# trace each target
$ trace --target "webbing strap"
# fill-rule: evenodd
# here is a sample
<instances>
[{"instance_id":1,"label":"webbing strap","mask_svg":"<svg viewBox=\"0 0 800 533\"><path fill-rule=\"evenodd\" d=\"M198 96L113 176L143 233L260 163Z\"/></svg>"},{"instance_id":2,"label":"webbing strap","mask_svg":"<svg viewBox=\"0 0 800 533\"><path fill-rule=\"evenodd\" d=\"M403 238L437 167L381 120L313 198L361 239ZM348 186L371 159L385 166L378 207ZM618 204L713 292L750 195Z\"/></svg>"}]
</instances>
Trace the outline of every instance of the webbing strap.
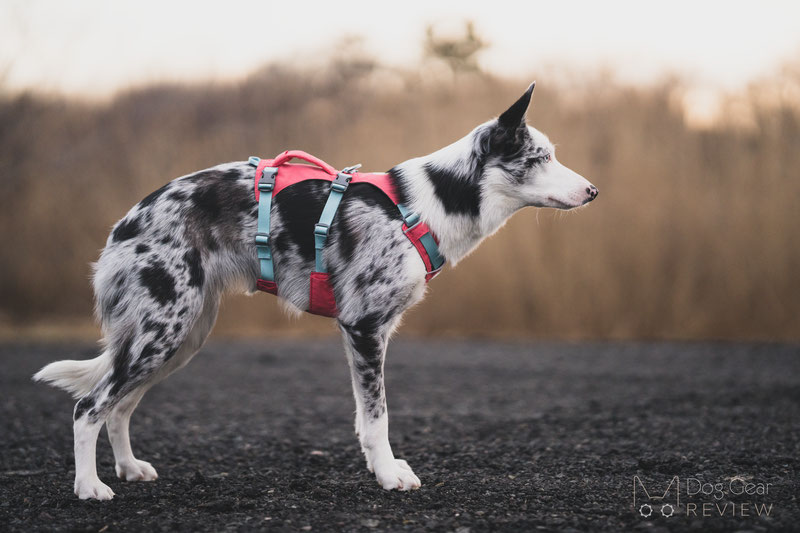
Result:
<instances>
[{"instance_id":1,"label":"webbing strap","mask_svg":"<svg viewBox=\"0 0 800 533\"><path fill-rule=\"evenodd\" d=\"M260 170L262 174L261 178L258 182L259 197L257 230L255 239L257 254L260 266L260 279L266 281L274 281L274 268L269 240L270 234L270 215L274 186L278 168L266 166L266 161L262 161L256 157L251 157L248 162L257 168L256 173Z\"/></svg>"},{"instance_id":2,"label":"webbing strap","mask_svg":"<svg viewBox=\"0 0 800 533\"><path fill-rule=\"evenodd\" d=\"M439 270L443 265L445 261L439 252L439 248L437 243L429 229L427 230L418 239L428 256L431 263L431 273ZM416 225L420 223L420 218L418 214L411 211L404 205L398 203L397 206L403 218L406 225L409 229L413 229Z\"/></svg>"},{"instance_id":3,"label":"webbing strap","mask_svg":"<svg viewBox=\"0 0 800 533\"><path fill-rule=\"evenodd\" d=\"M323 252L327 239L330 228L344 194L348 187L352 176L340 171L332 182L329 195L318 222L315 226L314 232L315 246L315 271L321 273L327 273L327 268L323 256Z\"/></svg>"}]
</instances>

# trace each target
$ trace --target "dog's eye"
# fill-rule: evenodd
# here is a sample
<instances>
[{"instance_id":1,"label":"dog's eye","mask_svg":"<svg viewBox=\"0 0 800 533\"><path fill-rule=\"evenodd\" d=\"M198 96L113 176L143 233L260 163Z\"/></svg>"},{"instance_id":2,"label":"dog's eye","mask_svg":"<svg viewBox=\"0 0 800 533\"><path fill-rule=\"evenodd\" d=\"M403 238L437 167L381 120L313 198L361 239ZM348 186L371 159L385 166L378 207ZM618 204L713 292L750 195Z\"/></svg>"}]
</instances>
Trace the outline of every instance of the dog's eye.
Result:
<instances>
[{"instance_id":1,"label":"dog's eye","mask_svg":"<svg viewBox=\"0 0 800 533\"><path fill-rule=\"evenodd\" d=\"M549 153L547 153L544 157L544 161L547 162L551 162L552 158L551 154Z\"/></svg>"}]
</instances>

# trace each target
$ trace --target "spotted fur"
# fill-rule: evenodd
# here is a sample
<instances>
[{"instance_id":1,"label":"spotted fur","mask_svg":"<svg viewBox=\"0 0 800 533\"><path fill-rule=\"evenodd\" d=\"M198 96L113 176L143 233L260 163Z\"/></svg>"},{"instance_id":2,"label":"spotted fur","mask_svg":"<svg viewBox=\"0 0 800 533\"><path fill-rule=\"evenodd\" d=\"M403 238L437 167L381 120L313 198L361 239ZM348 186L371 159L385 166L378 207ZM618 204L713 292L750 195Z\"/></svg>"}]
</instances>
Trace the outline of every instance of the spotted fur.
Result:
<instances>
[{"instance_id":1,"label":"spotted fur","mask_svg":"<svg viewBox=\"0 0 800 533\"><path fill-rule=\"evenodd\" d=\"M34 377L71 391L78 399L74 412L76 466L75 493L81 498L111 499L113 492L98 479L95 467L95 442L102 423L107 423L119 477L129 480L153 480L158 476L151 465L132 456L128 434L128 419L146 390L189 361L203 343L214 324L220 299L224 292L255 292L259 269L254 243L257 221L253 167L243 162L225 164L174 180L141 200L116 224L94 269L96 313L102 325L105 351L91 361L60 361L47 366ZM332 224L324 254L339 311L338 321L351 371L356 408L356 430L369 466L385 489L413 489L421 484L406 462L395 458L389 444L383 370L387 343L405 310L422 299L425 288L425 268L420 256L401 231L401 217L395 205L380 191L366 183L351 185ZM534 86L498 118L481 125L459 141L432 154L404 162L388 171L402 200L426 222L439 239L441 253L451 265L458 262L519 209L526 206L569 208L584 204L596 196L596 190L589 182L556 162L554 148L544 135L525 124L524 118ZM313 229L329 192L328 182L306 181L283 190L273 200L271 240L279 296L287 310L299 313L309 305L309 277L314 261Z\"/></svg>"}]
</instances>

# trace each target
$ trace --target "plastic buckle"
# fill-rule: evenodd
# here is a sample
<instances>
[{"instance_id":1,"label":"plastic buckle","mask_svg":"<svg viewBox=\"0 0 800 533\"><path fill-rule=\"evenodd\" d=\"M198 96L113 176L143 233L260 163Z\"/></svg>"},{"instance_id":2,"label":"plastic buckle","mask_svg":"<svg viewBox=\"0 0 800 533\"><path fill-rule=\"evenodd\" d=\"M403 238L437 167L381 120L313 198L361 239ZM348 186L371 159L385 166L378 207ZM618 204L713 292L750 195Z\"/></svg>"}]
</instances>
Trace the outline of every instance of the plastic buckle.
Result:
<instances>
[{"instance_id":1,"label":"plastic buckle","mask_svg":"<svg viewBox=\"0 0 800 533\"><path fill-rule=\"evenodd\" d=\"M413 212L408 214L408 215L404 217L404 221L406 225L409 229L413 227L417 224L419 223L420 219L419 215Z\"/></svg>"},{"instance_id":2,"label":"plastic buckle","mask_svg":"<svg viewBox=\"0 0 800 533\"><path fill-rule=\"evenodd\" d=\"M342 193L346 191L352 178L353 177L343 171L338 173L332 182L331 187L332 190Z\"/></svg>"},{"instance_id":3,"label":"plastic buckle","mask_svg":"<svg viewBox=\"0 0 800 533\"><path fill-rule=\"evenodd\" d=\"M261 192L269 192L273 190L278 169L274 167L264 167L262 173L262 177L259 181L258 186L258 190Z\"/></svg>"},{"instance_id":4,"label":"plastic buckle","mask_svg":"<svg viewBox=\"0 0 800 533\"><path fill-rule=\"evenodd\" d=\"M257 167L260 162L260 158L255 156L250 156L248 160L248 164L252 166Z\"/></svg>"},{"instance_id":5,"label":"plastic buckle","mask_svg":"<svg viewBox=\"0 0 800 533\"><path fill-rule=\"evenodd\" d=\"M269 234L259 233L257 233L255 237L255 242L257 246L268 246L269 244Z\"/></svg>"},{"instance_id":6,"label":"plastic buckle","mask_svg":"<svg viewBox=\"0 0 800 533\"><path fill-rule=\"evenodd\" d=\"M314 230L314 234L319 236L322 237L327 237L328 235L329 229L329 225L327 224L321 223L317 223Z\"/></svg>"}]
</instances>

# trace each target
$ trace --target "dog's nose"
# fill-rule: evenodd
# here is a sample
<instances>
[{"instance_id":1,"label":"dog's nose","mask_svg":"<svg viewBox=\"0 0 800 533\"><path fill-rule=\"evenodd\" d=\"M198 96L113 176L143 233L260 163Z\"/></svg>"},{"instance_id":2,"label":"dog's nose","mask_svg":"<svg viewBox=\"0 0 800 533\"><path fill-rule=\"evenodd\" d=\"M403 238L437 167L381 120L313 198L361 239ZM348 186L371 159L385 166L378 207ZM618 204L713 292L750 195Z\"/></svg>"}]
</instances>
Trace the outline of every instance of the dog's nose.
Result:
<instances>
[{"instance_id":1,"label":"dog's nose","mask_svg":"<svg viewBox=\"0 0 800 533\"><path fill-rule=\"evenodd\" d=\"M598 189L593 185L591 185L585 189L590 198L592 199L596 198L598 194Z\"/></svg>"}]
</instances>

